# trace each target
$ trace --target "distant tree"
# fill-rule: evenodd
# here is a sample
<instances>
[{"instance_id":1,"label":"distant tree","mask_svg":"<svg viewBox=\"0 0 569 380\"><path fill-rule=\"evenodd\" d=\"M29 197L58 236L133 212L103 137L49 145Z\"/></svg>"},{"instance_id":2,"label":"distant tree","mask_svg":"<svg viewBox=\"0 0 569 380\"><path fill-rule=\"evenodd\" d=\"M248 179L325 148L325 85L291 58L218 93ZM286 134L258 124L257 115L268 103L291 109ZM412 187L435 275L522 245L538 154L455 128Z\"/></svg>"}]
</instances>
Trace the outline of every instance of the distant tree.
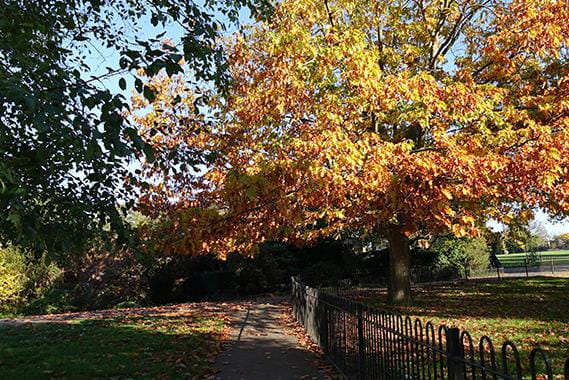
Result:
<instances>
[{"instance_id":1,"label":"distant tree","mask_svg":"<svg viewBox=\"0 0 569 380\"><path fill-rule=\"evenodd\" d=\"M553 241L556 247L556 248L563 249L569 249L569 233L564 233L554 237Z\"/></svg>"},{"instance_id":2,"label":"distant tree","mask_svg":"<svg viewBox=\"0 0 569 380\"><path fill-rule=\"evenodd\" d=\"M471 238L467 238L445 237L436 241L429 249L437 252L435 263L435 268L452 268L463 277L482 272L488 268L490 261L490 250L486 241L483 237Z\"/></svg>"},{"instance_id":3,"label":"distant tree","mask_svg":"<svg viewBox=\"0 0 569 380\"><path fill-rule=\"evenodd\" d=\"M549 237L546 229L544 225L540 222L536 220L529 221L529 236L526 244L529 251L541 251L549 249Z\"/></svg>"},{"instance_id":4,"label":"distant tree","mask_svg":"<svg viewBox=\"0 0 569 380\"><path fill-rule=\"evenodd\" d=\"M529 222L519 218L512 218L509 222L505 229L502 233L504 237L504 243L508 251L517 253L526 252L535 252L547 249L549 240L545 227L540 223L534 220L530 221Z\"/></svg>"},{"instance_id":5,"label":"distant tree","mask_svg":"<svg viewBox=\"0 0 569 380\"><path fill-rule=\"evenodd\" d=\"M508 253L517 253L524 252L528 250L527 244L531 235L527 221L519 218L511 218L508 223L504 232L503 231L504 239L504 243Z\"/></svg>"}]
</instances>

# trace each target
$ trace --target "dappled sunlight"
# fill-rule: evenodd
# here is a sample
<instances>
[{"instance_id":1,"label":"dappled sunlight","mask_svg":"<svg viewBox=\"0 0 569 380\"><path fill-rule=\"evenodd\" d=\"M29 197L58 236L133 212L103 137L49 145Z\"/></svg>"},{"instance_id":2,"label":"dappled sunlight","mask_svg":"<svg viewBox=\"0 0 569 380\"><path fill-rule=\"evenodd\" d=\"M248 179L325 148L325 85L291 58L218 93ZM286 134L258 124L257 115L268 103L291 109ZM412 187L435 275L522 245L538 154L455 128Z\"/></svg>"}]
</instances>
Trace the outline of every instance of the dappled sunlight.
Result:
<instances>
[{"instance_id":1,"label":"dappled sunlight","mask_svg":"<svg viewBox=\"0 0 569 380\"><path fill-rule=\"evenodd\" d=\"M77 319L66 321L38 324L0 325L3 338L0 344L0 371L9 378L15 378L23 374L36 378L48 376L57 377L98 377L102 376L166 378L179 377L198 378L205 375L211 362L220 350L220 343L225 335L225 321L223 315L212 315L199 310L179 314L171 313L148 315L121 316L101 319Z\"/></svg>"},{"instance_id":2,"label":"dappled sunlight","mask_svg":"<svg viewBox=\"0 0 569 380\"><path fill-rule=\"evenodd\" d=\"M509 339L515 342L521 354L527 356L533 347L539 346L548 351L554 368L562 368L564 360L569 354L569 278L544 278L512 279L488 282L475 282L447 285L436 285L414 288L414 305L405 307L393 307L385 303L385 294L379 292L375 297L367 295L363 301L380 308L392 310L421 319L424 322L431 321L437 325L455 326L470 332L475 341L486 334L497 344Z\"/></svg>"}]
</instances>

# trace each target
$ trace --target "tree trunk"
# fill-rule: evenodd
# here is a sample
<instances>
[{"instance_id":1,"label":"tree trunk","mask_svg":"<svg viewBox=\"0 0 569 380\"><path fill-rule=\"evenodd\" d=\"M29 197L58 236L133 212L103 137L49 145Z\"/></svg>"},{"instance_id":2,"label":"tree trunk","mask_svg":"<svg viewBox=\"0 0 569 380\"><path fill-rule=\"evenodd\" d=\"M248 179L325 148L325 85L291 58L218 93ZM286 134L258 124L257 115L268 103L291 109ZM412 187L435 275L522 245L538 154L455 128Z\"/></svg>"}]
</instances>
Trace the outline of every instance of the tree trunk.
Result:
<instances>
[{"instance_id":1,"label":"tree trunk","mask_svg":"<svg viewBox=\"0 0 569 380\"><path fill-rule=\"evenodd\" d=\"M411 304L410 272L409 241L407 236L401 231L401 227L397 226L390 226L387 231L387 237L389 244L389 273L388 298L389 303L394 304Z\"/></svg>"}]
</instances>

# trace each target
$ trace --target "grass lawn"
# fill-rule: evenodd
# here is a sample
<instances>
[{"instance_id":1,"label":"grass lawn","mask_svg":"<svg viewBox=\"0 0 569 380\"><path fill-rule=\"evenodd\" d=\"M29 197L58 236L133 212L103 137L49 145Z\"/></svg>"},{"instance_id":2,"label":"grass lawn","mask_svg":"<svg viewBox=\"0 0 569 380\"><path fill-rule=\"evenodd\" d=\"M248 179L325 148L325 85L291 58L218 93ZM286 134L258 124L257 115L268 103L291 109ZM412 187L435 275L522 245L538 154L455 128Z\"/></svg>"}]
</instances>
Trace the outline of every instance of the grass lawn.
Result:
<instances>
[{"instance_id":1,"label":"grass lawn","mask_svg":"<svg viewBox=\"0 0 569 380\"><path fill-rule=\"evenodd\" d=\"M554 251L548 251L536 252L535 256L538 260L538 262L534 263L529 262L531 266L539 265L539 264L547 266L553 261L554 265L569 265L569 250L558 250ZM524 267L524 261L528 255L531 259L531 254L521 253L511 253L509 254L497 255L497 257L500 261L504 267Z\"/></svg>"},{"instance_id":2,"label":"grass lawn","mask_svg":"<svg viewBox=\"0 0 569 380\"><path fill-rule=\"evenodd\" d=\"M220 348L219 339L223 336L224 320L213 315L185 311L184 313L166 313L123 315L102 319L89 319L18 325L0 325L0 378L8 379L67 378L71 379L90 378L200 378L205 375L212 359Z\"/></svg>"},{"instance_id":3,"label":"grass lawn","mask_svg":"<svg viewBox=\"0 0 569 380\"><path fill-rule=\"evenodd\" d=\"M429 320L438 325L456 326L469 331L475 341L475 347L482 335L488 335L493 341L496 351L500 351L502 342L509 339L516 343L521 355L523 367L529 368L529 353L533 347L539 346L548 351L555 374L562 373L565 358L569 357L569 278L552 278L538 277L525 279L504 279L499 281L450 285L439 285L413 289L414 302L413 306L403 307L393 307L385 304L384 294L363 301L383 309L394 309L404 314L418 317L425 322Z\"/></svg>"}]
</instances>

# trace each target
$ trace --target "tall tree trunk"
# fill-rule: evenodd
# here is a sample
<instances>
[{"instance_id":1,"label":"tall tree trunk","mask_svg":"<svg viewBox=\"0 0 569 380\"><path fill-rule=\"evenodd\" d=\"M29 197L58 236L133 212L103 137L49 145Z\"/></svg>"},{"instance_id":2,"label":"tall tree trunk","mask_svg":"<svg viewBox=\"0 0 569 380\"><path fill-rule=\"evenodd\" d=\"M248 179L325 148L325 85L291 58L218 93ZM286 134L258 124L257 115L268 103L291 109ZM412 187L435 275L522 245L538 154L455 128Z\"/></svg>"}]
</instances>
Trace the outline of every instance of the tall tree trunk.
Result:
<instances>
[{"instance_id":1,"label":"tall tree trunk","mask_svg":"<svg viewBox=\"0 0 569 380\"><path fill-rule=\"evenodd\" d=\"M411 304L410 272L409 239L402 231L400 226L390 226L387 231L387 237L389 244L389 270L388 301L392 304Z\"/></svg>"}]
</instances>

